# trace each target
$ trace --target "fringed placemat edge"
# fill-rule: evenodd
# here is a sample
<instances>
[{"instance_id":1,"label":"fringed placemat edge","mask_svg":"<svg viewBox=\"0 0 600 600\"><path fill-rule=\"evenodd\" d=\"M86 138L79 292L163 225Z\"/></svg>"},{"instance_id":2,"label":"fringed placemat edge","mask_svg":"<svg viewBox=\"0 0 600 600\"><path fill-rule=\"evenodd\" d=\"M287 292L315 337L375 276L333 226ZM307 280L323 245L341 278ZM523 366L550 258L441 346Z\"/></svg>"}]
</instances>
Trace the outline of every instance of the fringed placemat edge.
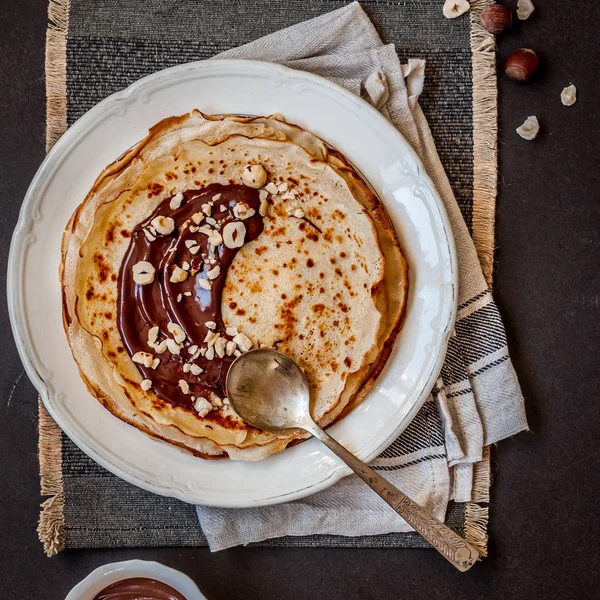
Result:
<instances>
[{"instance_id":1,"label":"fringed placemat edge","mask_svg":"<svg viewBox=\"0 0 600 600\"><path fill-rule=\"evenodd\" d=\"M495 36L484 29L480 19L481 12L488 6L494 3L494 0L471 0L470 21L471 28L470 37L472 62L473 104L473 200L472 235L486 281L492 287L495 247L495 215L496 211L498 154L497 141L498 114L497 107L498 96L496 72L496 45ZM486 447L483 452L482 460L474 465L473 476L473 501L467 503L465 517L465 532L466 540L480 550L483 556L487 556L490 488L491 484L490 448Z\"/></svg>"},{"instance_id":2,"label":"fringed placemat edge","mask_svg":"<svg viewBox=\"0 0 600 600\"><path fill-rule=\"evenodd\" d=\"M46 78L46 151L47 153L67 129L67 98L66 49L70 7L70 0L49 0L48 11L48 26L46 34L45 72Z\"/></svg>"},{"instance_id":3,"label":"fringed placemat edge","mask_svg":"<svg viewBox=\"0 0 600 600\"><path fill-rule=\"evenodd\" d=\"M470 18L471 22L472 79L473 83L473 138L474 142L473 175L473 204L472 235L486 280L491 285L493 276L495 229L495 216L497 189L497 113L496 46L494 35L486 31L481 24L480 17L482 10L495 2L493 0L471 0Z\"/></svg>"},{"instance_id":4,"label":"fringed placemat edge","mask_svg":"<svg viewBox=\"0 0 600 600\"><path fill-rule=\"evenodd\" d=\"M51 557L65 548L64 496L62 469L62 432L46 410L40 398L38 398L38 454L40 473L40 494L48 497L42 502L37 531L46 555ZM48 27L46 33L45 62L46 112L46 133L45 148L47 153L67 129L67 100L66 45L70 7L70 0L49 0L48 9Z\"/></svg>"},{"instance_id":5,"label":"fringed placemat edge","mask_svg":"<svg viewBox=\"0 0 600 600\"><path fill-rule=\"evenodd\" d=\"M62 468L62 432L45 408L40 398L38 398L39 434L38 446L40 474L40 484L41 496L48 496L42 503L37 531L47 556L51 557L65 548L64 495Z\"/></svg>"},{"instance_id":6,"label":"fringed placemat edge","mask_svg":"<svg viewBox=\"0 0 600 600\"><path fill-rule=\"evenodd\" d=\"M489 445L483 448L482 460L474 464L473 473L473 484L472 501L466 503L465 516L465 539L477 549L483 557L487 557L488 535L489 508L491 481L491 464L490 460L491 450Z\"/></svg>"}]
</instances>

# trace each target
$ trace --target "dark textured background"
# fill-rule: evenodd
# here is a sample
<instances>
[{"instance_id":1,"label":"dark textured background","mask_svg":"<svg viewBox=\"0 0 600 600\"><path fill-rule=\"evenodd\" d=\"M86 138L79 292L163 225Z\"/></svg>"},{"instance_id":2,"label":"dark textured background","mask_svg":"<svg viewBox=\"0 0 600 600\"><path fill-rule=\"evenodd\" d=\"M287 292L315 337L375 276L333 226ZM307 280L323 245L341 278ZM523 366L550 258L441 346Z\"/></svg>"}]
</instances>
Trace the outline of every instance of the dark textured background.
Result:
<instances>
[{"instance_id":1,"label":"dark textured background","mask_svg":"<svg viewBox=\"0 0 600 600\"><path fill-rule=\"evenodd\" d=\"M0 598L10 600L58 600L93 568L106 562L134 557L158 560L190 574L210 599L288 599L471 598L596 598L600 581L600 447L600 420L597 416L600 381L600 197L598 87L598 3L581 0L567 3L538 0L538 12L530 22L519 24L500 41L500 57L522 44L535 48L544 62L536 79L525 85L500 80L500 194L498 202L496 297L506 323L512 355L524 389L532 432L501 443L495 452L490 531L490 558L465 575L455 572L430 550L401 550L241 548L211 555L206 548L91 551L68 551L52 559L45 558L35 532L39 505L35 423L36 394L23 372L12 341L4 293L0 297L1 340L0 421ZM1 1L0 6L0 105L2 140L0 147L0 257L4 265L22 197L44 154L44 44L47 0ZM522 141L513 131L530 114L537 114L545 132L533 143ZM579 102L572 108L563 108L558 97L562 88L572 81L579 87Z\"/></svg>"}]
</instances>

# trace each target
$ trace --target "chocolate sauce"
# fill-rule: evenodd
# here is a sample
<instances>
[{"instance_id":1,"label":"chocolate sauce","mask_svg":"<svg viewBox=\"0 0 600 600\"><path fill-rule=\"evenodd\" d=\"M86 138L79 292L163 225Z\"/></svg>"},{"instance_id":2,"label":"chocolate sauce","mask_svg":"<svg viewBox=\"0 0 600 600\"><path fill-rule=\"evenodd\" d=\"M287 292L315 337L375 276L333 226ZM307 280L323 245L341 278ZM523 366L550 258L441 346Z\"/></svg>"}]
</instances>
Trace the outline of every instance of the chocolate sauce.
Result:
<instances>
[{"instance_id":1,"label":"chocolate sauce","mask_svg":"<svg viewBox=\"0 0 600 600\"><path fill-rule=\"evenodd\" d=\"M93 600L186 600L186 598L171 586L156 580L148 578L128 578L110 585L96 595Z\"/></svg>"},{"instance_id":2,"label":"chocolate sauce","mask_svg":"<svg viewBox=\"0 0 600 600\"><path fill-rule=\"evenodd\" d=\"M131 357L137 352L149 352L161 361L155 370L136 363L143 377L152 381L152 391L161 399L171 404L192 409L196 397L208 398L211 391L224 398L226 373L235 356L214 357L211 361L201 355L192 362L204 370L199 376L183 371L184 364L192 360L188 349L194 345L206 349L205 338L210 330L231 341L233 336L226 334L221 311L221 300L228 269L239 249L220 244L215 248L211 247L208 236L198 230L191 216L197 213L203 214L203 205L211 203L211 216L217 224L207 224L206 214L198 226L218 230L222 235L225 224L236 221L242 222L246 229L244 244L256 239L263 230L263 221L259 213L260 199L257 190L241 185L227 185L213 184L201 189L185 191L182 205L174 210L170 206L171 197L162 202L150 217L134 230L129 247L121 266L118 284L118 310L117 325L126 350ZM166 329L169 323L179 324L186 335L180 355L173 354L168 350L158 355L148 344L148 331L158 325L160 332L158 342L174 336ZM156 269L153 283L145 285L135 284L131 267L140 261L149 261ZM151 232L151 221L157 216L171 217L175 223L175 230L169 235L148 238L144 230ZM175 283L169 281L176 266L183 267L187 263L190 267L186 281ZM233 208L241 202L256 213L244 220L236 218ZM207 272L219 265L220 274L211 280L212 290L203 289L198 281L208 278ZM189 384L189 394L184 393L178 384L181 379ZM209 330L206 324L212 322L217 326ZM195 245L201 247L196 254L192 254Z\"/></svg>"}]
</instances>

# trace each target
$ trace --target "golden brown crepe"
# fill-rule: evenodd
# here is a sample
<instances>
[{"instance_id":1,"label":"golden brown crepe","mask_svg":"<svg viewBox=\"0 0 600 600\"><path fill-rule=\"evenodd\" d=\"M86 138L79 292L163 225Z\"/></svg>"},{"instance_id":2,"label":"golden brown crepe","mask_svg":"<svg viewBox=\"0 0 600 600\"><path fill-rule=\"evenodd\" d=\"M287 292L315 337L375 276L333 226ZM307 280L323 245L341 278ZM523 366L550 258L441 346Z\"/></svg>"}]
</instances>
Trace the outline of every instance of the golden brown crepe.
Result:
<instances>
[{"instance_id":1,"label":"golden brown crepe","mask_svg":"<svg viewBox=\"0 0 600 600\"><path fill-rule=\"evenodd\" d=\"M214 117L197 112L163 120L151 129L146 138L105 169L72 217L64 234L61 276L63 286L65 327L75 360L90 391L110 412L145 432L206 458L261 459L306 436L299 431L267 432L255 429L239 419L217 387L197 397L198 382L218 363L208 362L210 335L203 321L184 319L183 310L196 311L203 292L176 293L180 290L199 290L197 283L218 263L223 244L205 250L207 235L227 222L244 222L260 234L237 249L230 267L212 282L223 290L216 331L222 336L221 350L235 338L232 328L244 334L255 347L274 347L292 357L304 369L312 388L313 416L325 427L362 399L385 364L401 326L407 294L407 267L385 208L340 153L327 147L319 138L277 116L252 118L229 116ZM157 353L151 341L145 351L150 357L148 365L160 358L155 383L152 368L132 361L132 353L139 341L124 340L125 331L144 333L155 324L160 331L158 341L174 338L179 330L142 320L145 313L134 303L153 294L170 306L169 319L179 319L186 335L178 353ZM169 257L157 266L156 281L141 286L130 280L134 244L147 251L159 237L159 253ZM157 216L164 218L178 193L184 193L183 205L172 212L176 230L163 235L149 224ZM176 371L188 383L168 394L167 375L188 361L204 368L201 375ZM244 186L254 185L246 172L251 164L266 171L267 180L260 189L244 195ZM209 196L211 205L198 223L190 219L192 202L205 202ZM185 255L196 236L204 245L197 256L205 257L196 274L193 256ZM170 283L174 269L189 263L185 282ZM127 328L129 315L138 310L136 326ZM125 311L122 297L126 288L129 305ZM252 208L251 220L238 210ZM162 388L158 384L158 373L165 372ZM235 195L248 198L236 206ZM190 348L199 347L194 362ZM221 376L229 364L225 355ZM238 344L236 354L247 349Z\"/></svg>"}]
</instances>

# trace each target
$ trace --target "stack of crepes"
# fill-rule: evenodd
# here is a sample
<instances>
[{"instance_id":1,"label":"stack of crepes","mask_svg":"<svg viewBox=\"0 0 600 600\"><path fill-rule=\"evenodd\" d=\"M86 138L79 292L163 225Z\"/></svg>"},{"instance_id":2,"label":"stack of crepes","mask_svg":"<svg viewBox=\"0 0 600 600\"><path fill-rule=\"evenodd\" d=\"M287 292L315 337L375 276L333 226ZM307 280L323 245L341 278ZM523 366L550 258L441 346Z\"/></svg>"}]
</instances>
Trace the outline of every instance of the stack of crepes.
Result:
<instances>
[{"instance_id":1,"label":"stack of crepes","mask_svg":"<svg viewBox=\"0 0 600 600\"><path fill-rule=\"evenodd\" d=\"M105 169L71 219L64 234L62 270L65 326L75 360L90 391L113 414L143 431L206 458L259 460L306 436L300 431L264 432L242 422L228 403L222 383L230 362L248 347L274 347L295 359L307 375L312 390L313 416L322 427L332 423L361 401L386 362L402 323L408 284L408 270L386 209L343 156L306 130L287 123L280 114L267 117L207 116L196 110L184 116L168 118L151 128L147 137ZM257 236L250 236L231 254L221 239L226 223L249 223L251 215ZM132 279L131 256L136 252L156 266L154 280L141 286ZM224 339L219 357L210 348L217 333ZM220 274L207 284L207 273L220 264ZM173 231L154 225L173 219ZM175 268L187 271L183 281L173 275ZM262 169L265 178L247 176ZM209 310L210 322L201 316Z\"/></svg>"}]
</instances>

